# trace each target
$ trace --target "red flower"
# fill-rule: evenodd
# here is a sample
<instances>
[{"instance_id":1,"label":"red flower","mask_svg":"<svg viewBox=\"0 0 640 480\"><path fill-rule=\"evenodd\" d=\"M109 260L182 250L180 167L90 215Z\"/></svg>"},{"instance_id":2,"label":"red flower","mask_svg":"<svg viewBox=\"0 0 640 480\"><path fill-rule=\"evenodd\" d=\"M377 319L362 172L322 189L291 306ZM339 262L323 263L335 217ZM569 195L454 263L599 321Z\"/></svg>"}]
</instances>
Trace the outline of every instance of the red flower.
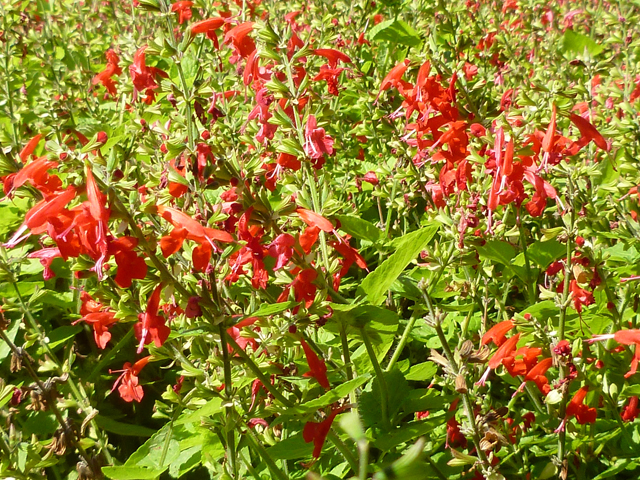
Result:
<instances>
[{"instance_id":1,"label":"red flower","mask_svg":"<svg viewBox=\"0 0 640 480\"><path fill-rule=\"evenodd\" d=\"M321 215L313 211L301 208L297 208L296 211L300 217L305 223L311 227L317 227L322 230L328 233L333 231L334 228L330 221Z\"/></svg>"},{"instance_id":2,"label":"red flower","mask_svg":"<svg viewBox=\"0 0 640 480\"><path fill-rule=\"evenodd\" d=\"M139 92L143 91L146 97L144 101L147 104L151 104L155 99L155 94L154 90L158 88L157 77L168 78L168 74L162 70L155 67L146 66L145 53L147 46L144 46L137 50L134 56L133 63L129 68L130 73L134 87L134 92L133 96L135 101Z\"/></svg>"},{"instance_id":3,"label":"red flower","mask_svg":"<svg viewBox=\"0 0 640 480\"><path fill-rule=\"evenodd\" d=\"M579 314L582 312L582 307L587 306L593 304L595 300L592 293L580 287L575 279L570 281L570 291L573 295L573 299L574 307Z\"/></svg>"},{"instance_id":4,"label":"red flower","mask_svg":"<svg viewBox=\"0 0 640 480\"><path fill-rule=\"evenodd\" d=\"M114 281L121 287L126 288L130 287L132 283L132 279L145 279L147 272L147 266L143 258L139 257L133 250L138 245L138 240L134 237L125 236L117 239L109 244L109 253L115 256L116 263L119 267Z\"/></svg>"},{"instance_id":5,"label":"red flower","mask_svg":"<svg viewBox=\"0 0 640 480\"><path fill-rule=\"evenodd\" d=\"M513 357L515 356L516 347L520 337L520 332L511 337L501 345L488 362L488 366L480 380L475 384L484 386L489 374L491 370L494 370L504 363L506 364L513 361Z\"/></svg>"},{"instance_id":6,"label":"red flower","mask_svg":"<svg viewBox=\"0 0 640 480\"><path fill-rule=\"evenodd\" d=\"M70 185L67 189L55 196L48 197L38 203L28 211L22 224L7 243L3 244L7 248L11 248L30 236L30 233L24 233L28 230L32 230L43 226L48 222L49 218L56 216L61 213L67 204L76 197L76 190Z\"/></svg>"},{"instance_id":7,"label":"red flower","mask_svg":"<svg viewBox=\"0 0 640 480\"><path fill-rule=\"evenodd\" d=\"M629 403L625 406L621 415L622 420L629 422L637 418L640 413L638 406L639 401L638 396L634 396L630 398Z\"/></svg>"},{"instance_id":8,"label":"red flower","mask_svg":"<svg viewBox=\"0 0 640 480\"><path fill-rule=\"evenodd\" d=\"M334 153L333 146L334 142L333 138L325 134L324 128L318 128L316 119L314 115L310 115L307 121L305 132L305 140L304 149L305 153L309 158L318 160L323 158L324 154L331 155Z\"/></svg>"},{"instance_id":9,"label":"red flower","mask_svg":"<svg viewBox=\"0 0 640 480\"><path fill-rule=\"evenodd\" d=\"M186 21L192 19L192 12L191 8L193 4L193 2L187 0L183 0L172 4L171 11L178 13L178 23L182 24Z\"/></svg>"},{"instance_id":10,"label":"red flower","mask_svg":"<svg viewBox=\"0 0 640 480\"><path fill-rule=\"evenodd\" d=\"M86 184L88 201L86 203L87 209L92 221L86 222L85 227L93 233L94 245L94 251L97 257L95 266L91 269L96 272L100 281L104 278L103 265L107 260L109 255L109 246L107 237L109 233L108 228L108 222L110 215L109 209L105 207L106 197L99 189L92 173L91 169L87 166L86 176L87 176Z\"/></svg>"},{"instance_id":11,"label":"red flower","mask_svg":"<svg viewBox=\"0 0 640 480\"><path fill-rule=\"evenodd\" d=\"M110 371L110 373L122 373L115 382L111 391L115 390L117 387L122 399L128 402L136 401L140 403L144 395L144 392L142 388L138 383L138 376L140 372L149 361L151 357L147 356L139 360L132 366L130 362L125 363L121 371Z\"/></svg>"},{"instance_id":12,"label":"red flower","mask_svg":"<svg viewBox=\"0 0 640 480\"><path fill-rule=\"evenodd\" d=\"M20 160L24 163L28 159L30 155L32 155L36 148L42 138L42 134L38 134L32 138L19 153Z\"/></svg>"},{"instance_id":13,"label":"red flower","mask_svg":"<svg viewBox=\"0 0 640 480\"><path fill-rule=\"evenodd\" d=\"M551 358L547 358L542 360L536 365L526 374L525 381L531 381L535 383L539 389L542 394L545 395L549 393L550 389L548 384L548 380L545 375L546 371L551 367L553 362Z\"/></svg>"},{"instance_id":14,"label":"red flower","mask_svg":"<svg viewBox=\"0 0 640 480\"><path fill-rule=\"evenodd\" d=\"M101 83L114 98L117 94L114 80L110 77L121 74L122 70L119 66L119 56L111 49L106 51L107 64L104 70L96 75L92 80L92 84L95 85Z\"/></svg>"},{"instance_id":15,"label":"red flower","mask_svg":"<svg viewBox=\"0 0 640 480\"><path fill-rule=\"evenodd\" d=\"M285 266L293 255L293 247L295 244L295 238L291 235L287 233L284 233L277 236L268 248L268 252L270 256L277 259L274 270L277 270Z\"/></svg>"},{"instance_id":16,"label":"red flower","mask_svg":"<svg viewBox=\"0 0 640 480\"><path fill-rule=\"evenodd\" d=\"M216 49L219 48L217 35L216 32L219 29L225 24L226 20L220 17L215 17L202 20L197 22L191 25L191 33L195 35L203 33L210 39L214 42Z\"/></svg>"},{"instance_id":17,"label":"red flower","mask_svg":"<svg viewBox=\"0 0 640 480\"><path fill-rule=\"evenodd\" d=\"M235 325L227 329L227 334L235 340L235 341L242 350L246 350L246 348L249 344L251 346L254 352L257 352L259 345L255 338L241 335L241 329L248 326L252 326L258 319L258 317L249 317L239 322ZM230 344L228 347L230 351L234 351Z\"/></svg>"},{"instance_id":18,"label":"red flower","mask_svg":"<svg viewBox=\"0 0 640 480\"><path fill-rule=\"evenodd\" d=\"M584 400L588 391L588 387L584 386L578 390L567 406L566 411L566 419L575 416L577 420L580 424L591 423L595 423L597 412L595 408L591 408L583 403Z\"/></svg>"},{"instance_id":19,"label":"red flower","mask_svg":"<svg viewBox=\"0 0 640 480\"><path fill-rule=\"evenodd\" d=\"M305 301L305 306L308 308L314 301L317 288L312 282L317 278L317 273L314 269L311 268L300 271L293 281L282 293L277 300L279 302L287 301L286 300L292 287L294 289L295 299L298 302Z\"/></svg>"},{"instance_id":20,"label":"red flower","mask_svg":"<svg viewBox=\"0 0 640 480\"><path fill-rule=\"evenodd\" d=\"M581 133L581 138L577 143L581 147L587 144L592 140L601 149L608 152L610 148L603 136L598 131L589 121L576 114L572 113L570 115L570 120L574 123Z\"/></svg>"},{"instance_id":21,"label":"red flower","mask_svg":"<svg viewBox=\"0 0 640 480\"><path fill-rule=\"evenodd\" d=\"M38 258L43 266L44 268L43 276L44 280L48 280L55 277L55 273L51 269L51 265L54 258L58 257L62 257L59 249L54 247L45 248L29 254L27 258Z\"/></svg>"},{"instance_id":22,"label":"red flower","mask_svg":"<svg viewBox=\"0 0 640 480\"><path fill-rule=\"evenodd\" d=\"M160 347L166 340L170 333L170 328L166 326L164 317L158 315L160 296L163 287L160 283L149 298L147 306L146 312L138 315L139 322L134 327L134 331L136 338L139 342L137 353L141 352L144 345L154 342L156 347Z\"/></svg>"},{"instance_id":23,"label":"red flower","mask_svg":"<svg viewBox=\"0 0 640 480\"><path fill-rule=\"evenodd\" d=\"M327 370L325 362L319 358L317 354L310 347L302 337L300 341L304 351L310 370L302 376L314 378L320 383L320 385L326 389L330 389L331 387L326 374Z\"/></svg>"},{"instance_id":24,"label":"red flower","mask_svg":"<svg viewBox=\"0 0 640 480\"><path fill-rule=\"evenodd\" d=\"M323 446L332 424L336 416L344 411L348 407L344 406L334 410L321 422L307 422L303 429L303 438L307 444L313 441L314 445L313 454L314 458L319 458L321 454Z\"/></svg>"},{"instance_id":25,"label":"red flower","mask_svg":"<svg viewBox=\"0 0 640 480\"><path fill-rule=\"evenodd\" d=\"M107 344L111 338L111 334L108 328L119 320L115 316L115 312L111 311L100 311L99 312L87 313L84 317L72 323L74 324L81 321L84 321L92 325L94 333L94 337L97 345L100 349L105 349Z\"/></svg>"},{"instance_id":26,"label":"red flower","mask_svg":"<svg viewBox=\"0 0 640 480\"><path fill-rule=\"evenodd\" d=\"M309 226L300 234L299 239L300 244L305 254L309 254L313 246L317 240L320 232L320 228L316 226Z\"/></svg>"},{"instance_id":27,"label":"red flower","mask_svg":"<svg viewBox=\"0 0 640 480\"><path fill-rule=\"evenodd\" d=\"M399 63L386 75L381 84L380 90L375 101L376 103L382 91L387 90L394 86L397 87L400 83L402 77L409 65L409 61L410 60L406 59Z\"/></svg>"},{"instance_id":28,"label":"red flower","mask_svg":"<svg viewBox=\"0 0 640 480\"><path fill-rule=\"evenodd\" d=\"M494 325L491 329L486 332L481 341L482 345L486 345L492 342L499 347L505 342L506 338L506 334L513 328L514 328L514 324L512 320L506 320Z\"/></svg>"},{"instance_id":29,"label":"red flower","mask_svg":"<svg viewBox=\"0 0 640 480\"><path fill-rule=\"evenodd\" d=\"M231 44L235 52L229 61L233 64L237 62L240 58L246 58L256 49L254 41L249 35L249 34L253 29L254 22L245 22L231 29L225 34L224 41L225 44Z\"/></svg>"},{"instance_id":30,"label":"red flower","mask_svg":"<svg viewBox=\"0 0 640 480\"><path fill-rule=\"evenodd\" d=\"M349 56L337 50L328 48L330 49L316 49L312 52L327 59L329 67L334 68L338 65L338 62L349 63L353 63Z\"/></svg>"}]
</instances>

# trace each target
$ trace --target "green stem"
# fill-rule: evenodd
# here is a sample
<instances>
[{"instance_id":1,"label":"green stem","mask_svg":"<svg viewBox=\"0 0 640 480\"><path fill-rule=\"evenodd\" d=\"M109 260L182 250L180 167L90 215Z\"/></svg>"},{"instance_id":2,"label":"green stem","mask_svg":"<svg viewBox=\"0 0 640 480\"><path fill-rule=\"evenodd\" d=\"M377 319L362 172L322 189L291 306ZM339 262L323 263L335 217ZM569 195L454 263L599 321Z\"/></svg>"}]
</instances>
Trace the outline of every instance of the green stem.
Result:
<instances>
[{"instance_id":1,"label":"green stem","mask_svg":"<svg viewBox=\"0 0 640 480\"><path fill-rule=\"evenodd\" d=\"M573 230L575 223L575 209L573 205L573 185L569 176L567 179L568 192L567 205L570 210L570 224L567 229L567 244L563 291L561 301L558 330L558 341L564 340L565 336L565 324L570 292L570 283L572 272L572 268L571 261L573 253ZM559 432L558 441L558 460L559 464L564 466L564 462L566 454L566 427ZM561 423L564 419L566 414L566 409L569 393L568 389L565 389L559 410L559 416ZM566 366L560 364L559 373L560 380L564 379L566 375Z\"/></svg>"},{"instance_id":2,"label":"green stem","mask_svg":"<svg viewBox=\"0 0 640 480\"><path fill-rule=\"evenodd\" d=\"M387 385L384 376L384 374L381 368L367 332L366 333L366 328L361 328L360 330L363 341L369 357L372 363L380 389L380 395L382 422L385 427L388 431L391 427L388 414L388 398L389 398Z\"/></svg>"},{"instance_id":3,"label":"green stem","mask_svg":"<svg viewBox=\"0 0 640 480\"><path fill-rule=\"evenodd\" d=\"M284 474L276 464L269 454L267 450L261 445L251 428L247 426L247 430L244 437L248 442L258 453L267 466L273 476L280 480L288 480L288 476Z\"/></svg>"},{"instance_id":4,"label":"green stem","mask_svg":"<svg viewBox=\"0 0 640 480\"><path fill-rule=\"evenodd\" d=\"M233 397L231 362L227 346L227 338L226 331L223 324L218 324L224 365L224 374L226 401L229 405L225 407L226 411L226 422L225 427L227 438L227 458L230 464L233 478L237 478L238 473L237 468L235 441L235 428L230 428L229 424L233 421L235 414L231 401Z\"/></svg>"},{"instance_id":5,"label":"green stem","mask_svg":"<svg viewBox=\"0 0 640 480\"><path fill-rule=\"evenodd\" d=\"M248 367L262 383L265 388L278 400L285 406L292 407L294 404L281 394L271 383L268 376L267 376L261 371L259 367L249 356L236 342L231 336L227 336L227 342L240 357L244 360Z\"/></svg>"},{"instance_id":6,"label":"green stem","mask_svg":"<svg viewBox=\"0 0 640 480\"><path fill-rule=\"evenodd\" d=\"M349 464L353 472L358 472L359 468L358 461L354 455L334 431L332 428L328 433L327 437L335 446Z\"/></svg>"},{"instance_id":7,"label":"green stem","mask_svg":"<svg viewBox=\"0 0 640 480\"><path fill-rule=\"evenodd\" d=\"M9 347L14 355L22 359L22 363L26 369L30 377L35 381L46 400L46 405L54 414L59 424L60 428L67 430L67 424L57 406L57 400L51 393L50 388L46 387L33 368L30 362L8 336L0 328L0 337ZM67 431L69 440L78 451L89 467L92 464L91 457L80 444L75 434L71 431Z\"/></svg>"},{"instance_id":8,"label":"green stem","mask_svg":"<svg viewBox=\"0 0 640 480\"><path fill-rule=\"evenodd\" d=\"M418 316L417 316L415 310L409 320L407 325L404 330L395 351L386 368L386 372L390 372L393 368L398 360L408 340L410 334L414 326Z\"/></svg>"}]
</instances>

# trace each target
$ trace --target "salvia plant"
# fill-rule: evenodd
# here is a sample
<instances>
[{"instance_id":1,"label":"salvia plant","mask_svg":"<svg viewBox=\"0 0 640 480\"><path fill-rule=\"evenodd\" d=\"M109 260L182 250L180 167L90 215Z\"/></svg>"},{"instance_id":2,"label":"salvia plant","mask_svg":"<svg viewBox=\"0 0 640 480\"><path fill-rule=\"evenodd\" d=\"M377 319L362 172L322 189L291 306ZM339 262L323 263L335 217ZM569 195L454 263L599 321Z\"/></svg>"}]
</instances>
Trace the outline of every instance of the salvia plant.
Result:
<instances>
[{"instance_id":1,"label":"salvia plant","mask_svg":"<svg viewBox=\"0 0 640 480\"><path fill-rule=\"evenodd\" d=\"M0 205L0 478L26 479L287 478L457 479L638 478L640 467L640 301L639 106L640 6L639 1L441 0L194 1L0 0L0 176L4 192Z\"/></svg>"}]
</instances>

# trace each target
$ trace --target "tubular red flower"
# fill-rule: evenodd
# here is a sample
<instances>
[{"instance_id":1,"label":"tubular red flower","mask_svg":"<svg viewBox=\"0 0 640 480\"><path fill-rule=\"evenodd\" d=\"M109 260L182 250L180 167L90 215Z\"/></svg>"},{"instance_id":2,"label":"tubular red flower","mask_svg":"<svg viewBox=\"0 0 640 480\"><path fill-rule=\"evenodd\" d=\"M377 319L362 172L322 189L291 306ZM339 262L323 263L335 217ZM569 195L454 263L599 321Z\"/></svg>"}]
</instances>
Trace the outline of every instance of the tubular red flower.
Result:
<instances>
[{"instance_id":1,"label":"tubular red flower","mask_svg":"<svg viewBox=\"0 0 640 480\"><path fill-rule=\"evenodd\" d=\"M300 341L304 351L310 370L302 376L314 378L319 382L321 386L327 389L331 388L326 374L327 370L325 362L319 358L317 354L310 347L302 337Z\"/></svg>"}]
</instances>

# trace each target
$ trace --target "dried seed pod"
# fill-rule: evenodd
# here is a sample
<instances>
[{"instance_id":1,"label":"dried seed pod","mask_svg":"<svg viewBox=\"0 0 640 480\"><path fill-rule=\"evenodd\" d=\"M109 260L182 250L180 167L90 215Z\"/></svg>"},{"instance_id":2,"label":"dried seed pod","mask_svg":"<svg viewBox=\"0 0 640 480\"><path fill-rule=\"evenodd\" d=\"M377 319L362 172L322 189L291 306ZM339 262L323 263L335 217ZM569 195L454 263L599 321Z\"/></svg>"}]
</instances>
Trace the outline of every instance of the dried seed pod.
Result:
<instances>
[{"instance_id":1,"label":"dried seed pod","mask_svg":"<svg viewBox=\"0 0 640 480\"><path fill-rule=\"evenodd\" d=\"M470 340L466 340L461 346L458 351L459 354L461 358L466 360L472 353L473 351L473 342Z\"/></svg>"},{"instance_id":2,"label":"dried seed pod","mask_svg":"<svg viewBox=\"0 0 640 480\"><path fill-rule=\"evenodd\" d=\"M469 355L467 361L470 363L486 363L491 355L491 349L487 345L483 345L476 351Z\"/></svg>"},{"instance_id":3,"label":"dried seed pod","mask_svg":"<svg viewBox=\"0 0 640 480\"><path fill-rule=\"evenodd\" d=\"M455 385L455 390L459 393L464 394L468 393L468 389L466 379L464 375L460 374L456 376Z\"/></svg>"},{"instance_id":4,"label":"dried seed pod","mask_svg":"<svg viewBox=\"0 0 640 480\"><path fill-rule=\"evenodd\" d=\"M33 363L34 359L29 355L27 351L20 347L17 347L15 351L12 352L11 360L10 365L10 372L16 372L22 369L23 361L27 360Z\"/></svg>"},{"instance_id":5,"label":"dried seed pod","mask_svg":"<svg viewBox=\"0 0 640 480\"><path fill-rule=\"evenodd\" d=\"M486 432L484 436L480 441L480 448L485 451L492 450L501 443L500 436L495 430L491 429Z\"/></svg>"}]
</instances>

